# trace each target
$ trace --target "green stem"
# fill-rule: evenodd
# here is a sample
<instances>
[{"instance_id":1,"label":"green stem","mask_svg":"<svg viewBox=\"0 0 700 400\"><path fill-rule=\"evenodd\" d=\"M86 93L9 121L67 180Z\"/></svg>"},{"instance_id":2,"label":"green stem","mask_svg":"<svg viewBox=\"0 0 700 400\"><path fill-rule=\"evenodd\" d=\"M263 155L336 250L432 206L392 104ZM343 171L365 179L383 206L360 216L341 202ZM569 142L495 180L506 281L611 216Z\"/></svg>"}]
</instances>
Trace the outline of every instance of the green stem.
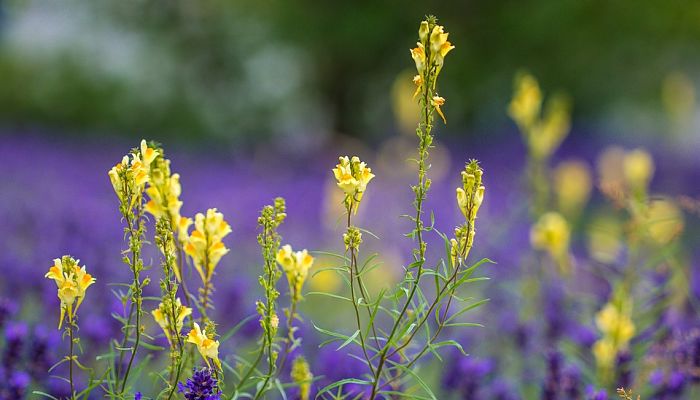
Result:
<instances>
[{"instance_id":1,"label":"green stem","mask_svg":"<svg viewBox=\"0 0 700 400\"><path fill-rule=\"evenodd\" d=\"M74 353L74 342L73 323L73 319L69 314L68 329L70 342L69 349L69 358L70 356L69 365L69 379L70 385L71 399L76 399L75 395L74 380L73 375Z\"/></svg>"}]
</instances>

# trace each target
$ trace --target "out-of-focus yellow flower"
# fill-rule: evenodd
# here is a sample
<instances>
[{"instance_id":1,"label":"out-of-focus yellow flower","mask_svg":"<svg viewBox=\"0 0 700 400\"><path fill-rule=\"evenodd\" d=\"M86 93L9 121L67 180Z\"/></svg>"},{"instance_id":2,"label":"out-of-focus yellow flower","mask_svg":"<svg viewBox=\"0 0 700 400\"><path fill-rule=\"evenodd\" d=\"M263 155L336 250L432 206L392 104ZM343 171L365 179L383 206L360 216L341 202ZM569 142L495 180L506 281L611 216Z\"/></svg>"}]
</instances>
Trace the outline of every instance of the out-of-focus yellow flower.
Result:
<instances>
[{"instance_id":1,"label":"out-of-focus yellow flower","mask_svg":"<svg viewBox=\"0 0 700 400\"><path fill-rule=\"evenodd\" d=\"M543 96L536 79L528 73L518 73L515 80L515 92L508 109L509 116L515 121L523 135L531 156L536 159L543 159L549 157L559 146L568 133L570 128L569 100L564 95L553 95L547 102L546 112L542 113Z\"/></svg>"},{"instance_id":2,"label":"out-of-focus yellow flower","mask_svg":"<svg viewBox=\"0 0 700 400\"><path fill-rule=\"evenodd\" d=\"M623 160L623 169L625 181L628 187L635 192L646 192L655 170L653 159L649 153L642 149L637 149L627 152Z\"/></svg>"},{"instance_id":3,"label":"out-of-focus yellow flower","mask_svg":"<svg viewBox=\"0 0 700 400\"><path fill-rule=\"evenodd\" d=\"M600 368L604 370L608 370L612 367L615 357L620 350L626 349L631 339L634 337L636 329L630 317L631 309L631 304L628 300L620 302L611 302L605 305L597 314L595 319L596 325L602 334L602 337L594 344L593 353Z\"/></svg>"},{"instance_id":4,"label":"out-of-focus yellow flower","mask_svg":"<svg viewBox=\"0 0 700 400\"><path fill-rule=\"evenodd\" d=\"M172 310L165 309L167 307L162 301L158 307L151 312L155 320L164 332L169 342L172 344L173 342L171 335L171 330L173 330L169 325L167 316ZM183 327L185 318L192 314L192 309L181 304L180 298L177 298L174 305L174 311L176 314L176 324L174 330L179 336L179 334Z\"/></svg>"},{"instance_id":5,"label":"out-of-focus yellow flower","mask_svg":"<svg viewBox=\"0 0 700 400\"><path fill-rule=\"evenodd\" d=\"M301 293L302 287L308 275L309 270L313 264L314 258L310 255L306 249L301 251L293 252L291 245L284 245L278 252L276 258L277 262L281 265L287 277L290 287L293 301L298 301L301 297Z\"/></svg>"},{"instance_id":6,"label":"out-of-focus yellow flower","mask_svg":"<svg viewBox=\"0 0 700 400\"><path fill-rule=\"evenodd\" d=\"M682 213L678 206L672 201L668 199L657 199L650 202L647 212L646 221L647 234L652 241L660 245L666 245L682 233L684 229L684 218Z\"/></svg>"},{"instance_id":7,"label":"out-of-focus yellow flower","mask_svg":"<svg viewBox=\"0 0 700 400\"><path fill-rule=\"evenodd\" d=\"M566 220L561 214L554 212L549 212L542 215L532 228L530 232L530 242L534 249L546 251L550 256L558 265L563 272L568 272L569 262L569 257L570 227Z\"/></svg>"},{"instance_id":8,"label":"out-of-focus yellow flower","mask_svg":"<svg viewBox=\"0 0 700 400\"><path fill-rule=\"evenodd\" d=\"M187 255L191 257L194 265L204 283L209 282L214 271L221 258L230 251L223 243L222 239L231 232L230 225L225 221L222 213L214 209L208 209L206 215L199 213L195 216L195 229L189 236L184 249Z\"/></svg>"},{"instance_id":9,"label":"out-of-focus yellow flower","mask_svg":"<svg viewBox=\"0 0 700 400\"><path fill-rule=\"evenodd\" d=\"M221 368L221 363L218 356L219 341L211 339L201 330L199 325L195 321L193 328L189 333L187 337L187 342L197 345L198 350L209 367L210 365L209 359L211 359L220 370Z\"/></svg>"},{"instance_id":10,"label":"out-of-focus yellow flower","mask_svg":"<svg viewBox=\"0 0 700 400\"><path fill-rule=\"evenodd\" d=\"M62 323L66 315L72 321L85 296L87 288L93 284L95 280L90 274L86 272L85 267L79 267L79 261L65 255L63 258L54 259L54 264L45 275L46 278L54 280L57 286L57 294L61 302L61 314L59 324L59 330L62 326ZM77 299L77 303L74 308L73 306Z\"/></svg>"},{"instance_id":11,"label":"out-of-focus yellow flower","mask_svg":"<svg viewBox=\"0 0 700 400\"><path fill-rule=\"evenodd\" d=\"M589 199L592 188L592 181L591 174L588 167L584 162L578 161L566 161L558 165L554 172L554 190L557 196L559 208L564 214L574 216L578 215Z\"/></svg>"},{"instance_id":12,"label":"out-of-focus yellow flower","mask_svg":"<svg viewBox=\"0 0 700 400\"><path fill-rule=\"evenodd\" d=\"M538 119L540 114L542 102L542 93L536 79L528 73L519 73L515 79L515 93L508 107L508 115L515 121L522 131L529 130L535 123Z\"/></svg>"},{"instance_id":13,"label":"out-of-focus yellow flower","mask_svg":"<svg viewBox=\"0 0 700 400\"><path fill-rule=\"evenodd\" d=\"M446 124L446 119L441 109L441 108L445 103L445 99L442 97L438 96L434 96L431 100L431 104L442 118L444 123Z\"/></svg>"},{"instance_id":14,"label":"out-of-focus yellow flower","mask_svg":"<svg viewBox=\"0 0 700 400\"><path fill-rule=\"evenodd\" d=\"M300 400L308 400L310 392L310 385L314 377L310 370L309 365L303 356L299 356L294 359L290 375L295 384L299 386L299 396Z\"/></svg>"},{"instance_id":15,"label":"out-of-focus yellow flower","mask_svg":"<svg viewBox=\"0 0 700 400\"><path fill-rule=\"evenodd\" d=\"M612 263L618 259L623 249L622 234L623 236L623 228L621 222L617 220L614 215L601 215L593 218L588 231L588 249L592 258L599 262L606 263Z\"/></svg>"},{"instance_id":16,"label":"out-of-focus yellow flower","mask_svg":"<svg viewBox=\"0 0 700 400\"><path fill-rule=\"evenodd\" d=\"M553 96L548 100L546 113L539 123L535 127L530 135L530 146L534 156L541 158L549 157L559 146L570 130L570 117L568 100L562 96Z\"/></svg>"},{"instance_id":17,"label":"out-of-focus yellow flower","mask_svg":"<svg viewBox=\"0 0 700 400\"><path fill-rule=\"evenodd\" d=\"M344 156L339 158L339 162L333 170L332 170L337 181L338 187L342 189L346 194L345 203L349 210L354 209L356 213L368 184L375 176L370 168L356 156L351 157Z\"/></svg>"},{"instance_id":18,"label":"out-of-focus yellow flower","mask_svg":"<svg viewBox=\"0 0 700 400\"><path fill-rule=\"evenodd\" d=\"M598 365L601 369L606 370L612 367L615 361L615 359L618 350L614 344L609 340L604 338L597 341L593 344L592 351Z\"/></svg>"}]
</instances>

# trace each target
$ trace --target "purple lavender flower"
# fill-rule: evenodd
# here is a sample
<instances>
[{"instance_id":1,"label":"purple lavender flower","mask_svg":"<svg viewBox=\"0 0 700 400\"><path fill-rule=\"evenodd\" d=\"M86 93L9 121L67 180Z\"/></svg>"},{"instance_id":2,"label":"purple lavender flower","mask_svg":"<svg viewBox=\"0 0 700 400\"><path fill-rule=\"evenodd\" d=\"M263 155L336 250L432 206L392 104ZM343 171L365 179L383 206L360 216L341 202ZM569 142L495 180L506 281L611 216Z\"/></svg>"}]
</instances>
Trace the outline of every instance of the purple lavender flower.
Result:
<instances>
[{"instance_id":1,"label":"purple lavender flower","mask_svg":"<svg viewBox=\"0 0 700 400\"><path fill-rule=\"evenodd\" d=\"M4 329L5 324L9 319L16 311L17 305L9 299L5 298L0 298L0 330Z\"/></svg>"},{"instance_id":2,"label":"purple lavender flower","mask_svg":"<svg viewBox=\"0 0 700 400\"><path fill-rule=\"evenodd\" d=\"M579 399L581 396L580 386L581 380L581 374L579 370L575 365L569 365L563 369L562 376L561 389L563 394L565 398L570 399Z\"/></svg>"},{"instance_id":3,"label":"purple lavender flower","mask_svg":"<svg viewBox=\"0 0 700 400\"><path fill-rule=\"evenodd\" d=\"M142 393L140 392L136 392L134 398L134 400L142 400Z\"/></svg>"},{"instance_id":4,"label":"purple lavender flower","mask_svg":"<svg viewBox=\"0 0 700 400\"><path fill-rule=\"evenodd\" d=\"M627 388L631 387L633 382L632 375L632 364L633 360L632 355L629 351L621 351L617 356L616 365L617 363L617 387L623 387Z\"/></svg>"},{"instance_id":5,"label":"purple lavender flower","mask_svg":"<svg viewBox=\"0 0 700 400\"><path fill-rule=\"evenodd\" d=\"M218 387L218 383L215 377L213 377L211 369L207 368L203 368L199 370L194 369L192 377L188 379L186 383L178 383L178 392L183 393L186 400L220 400L222 394Z\"/></svg>"},{"instance_id":6,"label":"purple lavender flower","mask_svg":"<svg viewBox=\"0 0 700 400\"><path fill-rule=\"evenodd\" d=\"M561 373L563 358L560 353L551 350L547 355L547 371L544 383L543 383L541 400L553 400L557 399L560 391L561 377Z\"/></svg>"},{"instance_id":7,"label":"purple lavender flower","mask_svg":"<svg viewBox=\"0 0 700 400\"><path fill-rule=\"evenodd\" d=\"M19 400L25 398L26 390L29 385L31 380L30 376L26 373L22 371L14 371L9 378L5 391L7 393L1 393L0 398L13 399ZM6 395L6 397L2 396Z\"/></svg>"},{"instance_id":8,"label":"purple lavender flower","mask_svg":"<svg viewBox=\"0 0 700 400\"><path fill-rule=\"evenodd\" d=\"M21 360L27 335L28 329L26 324L21 322L8 324L5 334L5 349L2 356L2 364L7 371L12 371Z\"/></svg>"},{"instance_id":9,"label":"purple lavender flower","mask_svg":"<svg viewBox=\"0 0 700 400\"><path fill-rule=\"evenodd\" d=\"M606 400L610 399L606 391L601 389L602 390L595 389L594 387L590 386L586 388L586 399L589 400Z\"/></svg>"},{"instance_id":10,"label":"purple lavender flower","mask_svg":"<svg viewBox=\"0 0 700 400\"><path fill-rule=\"evenodd\" d=\"M51 365L52 356L51 355L53 348L58 344L58 338L56 333L42 325L36 325L33 330L32 339L29 346L27 370L34 380L40 381L47 376L47 372Z\"/></svg>"}]
</instances>

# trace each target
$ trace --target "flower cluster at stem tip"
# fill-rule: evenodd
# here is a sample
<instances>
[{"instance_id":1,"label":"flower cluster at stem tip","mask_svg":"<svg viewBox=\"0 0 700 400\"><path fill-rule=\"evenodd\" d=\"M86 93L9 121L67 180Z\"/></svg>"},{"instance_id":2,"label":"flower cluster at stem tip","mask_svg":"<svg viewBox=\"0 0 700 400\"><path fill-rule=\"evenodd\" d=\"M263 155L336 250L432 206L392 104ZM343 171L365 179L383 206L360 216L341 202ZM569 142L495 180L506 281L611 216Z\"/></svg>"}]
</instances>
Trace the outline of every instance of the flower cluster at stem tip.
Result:
<instances>
[{"instance_id":1,"label":"flower cluster at stem tip","mask_svg":"<svg viewBox=\"0 0 700 400\"><path fill-rule=\"evenodd\" d=\"M350 158L346 156L339 157L339 162L333 170L332 170L337 181L338 187L342 189L346 196L344 202L348 212L354 211L356 213L368 184L375 176L370 168L356 156Z\"/></svg>"},{"instance_id":2,"label":"flower cluster at stem tip","mask_svg":"<svg viewBox=\"0 0 700 400\"><path fill-rule=\"evenodd\" d=\"M95 283L95 279L87 272L85 266L79 267L79 261L69 256L64 256L61 258L54 259L54 264L45 275L45 277L54 280L58 289L58 296L61 302L61 314L59 324L60 329L66 314L70 322L74 319L75 315L85 296L86 291L88 287ZM77 305L73 306L77 300Z\"/></svg>"},{"instance_id":3,"label":"flower cluster at stem tip","mask_svg":"<svg viewBox=\"0 0 700 400\"><path fill-rule=\"evenodd\" d=\"M136 201L140 198L146 184L149 180L149 171L151 163L154 161L158 154L157 150L148 146L145 140L142 140L138 150L132 151L131 156L125 155L120 162L110 169L108 173L111 183L115 192L122 203L128 198L131 198L130 208L134 206Z\"/></svg>"},{"instance_id":4,"label":"flower cluster at stem tip","mask_svg":"<svg viewBox=\"0 0 700 400\"><path fill-rule=\"evenodd\" d=\"M419 41L416 48L410 49L411 55L415 63L418 74L414 76L413 81L416 86L416 90L414 94L414 98L422 93L429 94L434 92L437 78L444 64L444 57L456 47L448 40L449 33L444 32L444 27L436 24L434 17L428 17L427 20L422 21L419 28ZM431 104L446 124L446 119L441 109L445 103L445 99L435 94L428 99Z\"/></svg>"},{"instance_id":5,"label":"flower cluster at stem tip","mask_svg":"<svg viewBox=\"0 0 700 400\"><path fill-rule=\"evenodd\" d=\"M231 232L230 226L224 219L224 215L213 208L207 210L206 215L199 213L195 215L195 230L190 234L184 249L186 253L192 258L194 266L205 284L209 282L213 274L216 267L223 256L229 252L229 249L223 244L222 239Z\"/></svg>"},{"instance_id":6,"label":"flower cluster at stem tip","mask_svg":"<svg viewBox=\"0 0 700 400\"><path fill-rule=\"evenodd\" d=\"M462 181L462 186L456 189L456 195L457 203L465 219L466 225L458 226L455 230L455 238L450 239L451 245L451 256L453 265L456 267L464 256L464 253L472 247L475 234L475 223L478 211L483 201L485 193L485 188L482 182L483 170L476 160L471 160L465 167L461 173Z\"/></svg>"}]
</instances>

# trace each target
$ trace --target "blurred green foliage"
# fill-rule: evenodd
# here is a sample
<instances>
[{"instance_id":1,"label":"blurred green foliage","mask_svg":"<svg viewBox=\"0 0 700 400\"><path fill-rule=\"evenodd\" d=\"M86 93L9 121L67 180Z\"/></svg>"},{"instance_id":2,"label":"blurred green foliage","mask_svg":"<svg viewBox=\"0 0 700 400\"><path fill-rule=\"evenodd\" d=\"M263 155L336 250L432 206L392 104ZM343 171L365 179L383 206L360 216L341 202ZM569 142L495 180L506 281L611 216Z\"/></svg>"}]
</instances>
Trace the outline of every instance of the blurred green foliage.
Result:
<instances>
[{"instance_id":1,"label":"blurred green foliage","mask_svg":"<svg viewBox=\"0 0 700 400\"><path fill-rule=\"evenodd\" d=\"M684 71L694 79L700 56L700 3L680 0L618 0L442 1L432 5L387 0L340 2L266 0L262 1L106 1L84 2L75 0L58 3L38 1L0 1L0 123L6 126L31 124L80 132L109 132L127 135L157 137L172 135L192 141L202 136L250 143L270 136L315 139L335 132L368 138L385 136L396 128L392 116L389 92L398 73L413 66L407 49L413 45L416 23L428 12L440 17L456 47L444 72L442 94L448 99L449 129L454 134L473 128L509 126L504 111L512 89L514 72L525 67L538 76L545 88L565 89L575 101L574 118L603 119L612 106L659 107L661 82L672 71Z\"/></svg>"}]
</instances>

